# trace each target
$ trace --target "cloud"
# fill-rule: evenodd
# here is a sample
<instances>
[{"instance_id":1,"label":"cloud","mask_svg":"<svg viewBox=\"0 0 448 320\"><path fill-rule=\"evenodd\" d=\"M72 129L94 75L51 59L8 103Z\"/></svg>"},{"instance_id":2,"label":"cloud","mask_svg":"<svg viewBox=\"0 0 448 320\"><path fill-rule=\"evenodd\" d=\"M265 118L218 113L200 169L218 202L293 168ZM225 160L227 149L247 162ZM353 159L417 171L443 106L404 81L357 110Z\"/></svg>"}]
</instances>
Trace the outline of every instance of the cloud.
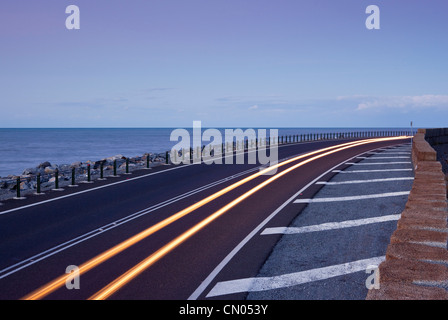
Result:
<instances>
[{"instance_id":1,"label":"cloud","mask_svg":"<svg viewBox=\"0 0 448 320\"><path fill-rule=\"evenodd\" d=\"M258 105L254 105L248 108L250 110L255 110L259 108Z\"/></svg>"},{"instance_id":2,"label":"cloud","mask_svg":"<svg viewBox=\"0 0 448 320\"><path fill-rule=\"evenodd\" d=\"M405 96L395 96L379 97L355 95L355 96L336 97L338 101L351 101L358 106L356 108L357 111L372 110L395 109L405 111L410 110L441 109L448 110L448 95L427 95Z\"/></svg>"}]
</instances>

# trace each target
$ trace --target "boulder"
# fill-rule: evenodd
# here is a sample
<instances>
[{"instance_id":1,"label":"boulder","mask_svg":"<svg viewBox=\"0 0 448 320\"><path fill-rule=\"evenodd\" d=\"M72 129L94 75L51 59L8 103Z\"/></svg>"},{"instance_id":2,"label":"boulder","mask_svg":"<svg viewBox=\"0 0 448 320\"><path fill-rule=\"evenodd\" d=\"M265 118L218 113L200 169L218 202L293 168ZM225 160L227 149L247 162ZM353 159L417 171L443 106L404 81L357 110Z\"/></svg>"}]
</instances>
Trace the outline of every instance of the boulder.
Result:
<instances>
[{"instance_id":1,"label":"boulder","mask_svg":"<svg viewBox=\"0 0 448 320\"><path fill-rule=\"evenodd\" d=\"M82 165L82 162L78 161L75 162L71 164L71 167L78 168Z\"/></svg>"},{"instance_id":2,"label":"boulder","mask_svg":"<svg viewBox=\"0 0 448 320\"><path fill-rule=\"evenodd\" d=\"M22 173L22 175L33 175L37 174L38 171L37 168L29 168L25 169Z\"/></svg>"},{"instance_id":3,"label":"boulder","mask_svg":"<svg viewBox=\"0 0 448 320\"><path fill-rule=\"evenodd\" d=\"M51 165L51 163L47 161L42 163L36 168L43 168L50 167Z\"/></svg>"},{"instance_id":4,"label":"boulder","mask_svg":"<svg viewBox=\"0 0 448 320\"><path fill-rule=\"evenodd\" d=\"M46 168L45 166L44 173L46 174L50 174L54 173L54 169L49 166L47 166Z\"/></svg>"}]
</instances>

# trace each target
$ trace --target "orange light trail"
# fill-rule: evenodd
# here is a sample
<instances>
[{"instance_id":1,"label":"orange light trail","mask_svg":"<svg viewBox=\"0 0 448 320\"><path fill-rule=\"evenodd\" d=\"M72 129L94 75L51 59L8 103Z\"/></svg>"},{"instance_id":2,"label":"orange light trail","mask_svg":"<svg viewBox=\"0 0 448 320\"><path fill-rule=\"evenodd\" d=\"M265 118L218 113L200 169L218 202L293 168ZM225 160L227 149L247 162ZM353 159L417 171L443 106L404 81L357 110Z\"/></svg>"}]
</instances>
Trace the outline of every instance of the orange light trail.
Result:
<instances>
[{"instance_id":1,"label":"orange light trail","mask_svg":"<svg viewBox=\"0 0 448 320\"><path fill-rule=\"evenodd\" d=\"M298 156L274 165L260 171L233 184L180 211L173 215L120 243L112 248L105 251L79 266L79 275L83 274L94 268L104 262L135 244L139 242L170 224L199 208L219 197L269 171L287 164L321 152L345 146L343 149L363 144L394 139L402 139L408 137L395 137L393 138L387 138L364 140L346 143L321 149ZM22 300L38 300L43 298L65 285L71 274L64 274L22 298ZM156 255L159 257L150 264L156 261L186 239L186 238L168 250L167 246L182 236L180 236L146 259L148 259ZM215 216L213 215L203 221L209 221L205 224L211 223L210 217ZM280 174L278 174L261 184L262 185ZM139 264L128 271L134 270L141 264ZM201 224L201 222L190 230ZM287 172L291 171L291 167ZM199 230L198 228L194 233ZM166 252L162 255L160 254Z\"/></svg>"},{"instance_id":2,"label":"orange light trail","mask_svg":"<svg viewBox=\"0 0 448 320\"><path fill-rule=\"evenodd\" d=\"M315 160L342 150L369 143L397 139L397 137L393 138L387 138L375 139L360 142L333 150L305 160L279 173L258 185L237 198L209 216L149 256L105 287L90 297L89 300L102 300L106 299L116 292L156 262L174 249L189 238L233 207L267 185L290 172L306 164Z\"/></svg>"}]
</instances>

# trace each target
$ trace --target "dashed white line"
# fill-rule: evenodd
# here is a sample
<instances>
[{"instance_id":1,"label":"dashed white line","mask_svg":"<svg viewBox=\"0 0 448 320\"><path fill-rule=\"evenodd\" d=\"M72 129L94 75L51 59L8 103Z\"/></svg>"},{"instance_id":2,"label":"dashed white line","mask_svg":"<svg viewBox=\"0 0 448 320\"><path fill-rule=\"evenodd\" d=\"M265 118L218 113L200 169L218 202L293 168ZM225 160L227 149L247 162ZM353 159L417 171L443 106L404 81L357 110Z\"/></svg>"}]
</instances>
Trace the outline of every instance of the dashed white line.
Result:
<instances>
[{"instance_id":1,"label":"dashed white line","mask_svg":"<svg viewBox=\"0 0 448 320\"><path fill-rule=\"evenodd\" d=\"M410 191L402 191L398 192L394 192L375 194L364 195L354 196L332 197L327 198L323 198L301 199L297 199L293 202L295 203L310 203L329 202L346 201L359 200L370 199L388 197L398 196L409 195Z\"/></svg>"},{"instance_id":2,"label":"dashed white line","mask_svg":"<svg viewBox=\"0 0 448 320\"><path fill-rule=\"evenodd\" d=\"M367 269L378 265L385 260L385 256L375 257L341 264L292 273L270 277L264 277L246 278L228 281L218 282L208 294L207 297L211 297L242 292L250 292L263 291L288 287L344 275L367 270Z\"/></svg>"},{"instance_id":3,"label":"dashed white line","mask_svg":"<svg viewBox=\"0 0 448 320\"><path fill-rule=\"evenodd\" d=\"M284 234L288 235L306 233L324 231L338 229L354 227L370 224L386 222L392 221L396 221L400 218L401 214L396 214L392 215L388 215L370 218L343 221L341 222L332 222L315 225L300 227L280 227L266 228L260 235Z\"/></svg>"}]
</instances>

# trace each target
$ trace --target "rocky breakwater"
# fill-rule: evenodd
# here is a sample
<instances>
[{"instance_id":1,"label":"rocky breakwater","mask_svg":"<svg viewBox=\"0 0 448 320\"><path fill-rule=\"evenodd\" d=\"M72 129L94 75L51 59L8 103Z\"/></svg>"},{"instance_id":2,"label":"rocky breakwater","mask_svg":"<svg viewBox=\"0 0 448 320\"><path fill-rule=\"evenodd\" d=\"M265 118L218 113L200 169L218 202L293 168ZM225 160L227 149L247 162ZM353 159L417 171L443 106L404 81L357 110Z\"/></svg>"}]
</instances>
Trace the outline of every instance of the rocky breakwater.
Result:
<instances>
[{"instance_id":1,"label":"rocky breakwater","mask_svg":"<svg viewBox=\"0 0 448 320\"><path fill-rule=\"evenodd\" d=\"M10 175L6 177L0 177L0 200L5 200L17 197L17 188L20 188L20 195L24 196L38 192L38 178L40 178L40 191L43 192L47 190L55 189L56 179L59 188L72 185L74 178L75 184L79 183L88 182L90 175L90 181L101 178L101 170L103 173L103 177L113 176L115 170L117 175L137 170L160 165L166 163L165 153L161 154L145 153L144 155L130 158L127 158L122 155L117 155L96 161L76 162L69 164L52 164L48 161L40 164L37 167L25 169L20 176ZM19 178L19 184L17 183Z\"/></svg>"},{"instance_id":2,"label":"rocky breakwater","mask_svg":"<svg viewBox=\"0 0 448 320\"><path fill-rule=\"evenodd\" d=\"M448 215L445 176L441 164L437 159L437 153L425 139L425 129L420 129L413 139L412 154L415 176L414 182L404 210L397 224L397 228L391 237L386 253L386 260L379 265L377 272L379 276L377 287L369 290L366 300L448 300L448 292L445 287L448 282L448 257L447 242L448 238L447 219Z\"/></svg>"}]
</instances>

